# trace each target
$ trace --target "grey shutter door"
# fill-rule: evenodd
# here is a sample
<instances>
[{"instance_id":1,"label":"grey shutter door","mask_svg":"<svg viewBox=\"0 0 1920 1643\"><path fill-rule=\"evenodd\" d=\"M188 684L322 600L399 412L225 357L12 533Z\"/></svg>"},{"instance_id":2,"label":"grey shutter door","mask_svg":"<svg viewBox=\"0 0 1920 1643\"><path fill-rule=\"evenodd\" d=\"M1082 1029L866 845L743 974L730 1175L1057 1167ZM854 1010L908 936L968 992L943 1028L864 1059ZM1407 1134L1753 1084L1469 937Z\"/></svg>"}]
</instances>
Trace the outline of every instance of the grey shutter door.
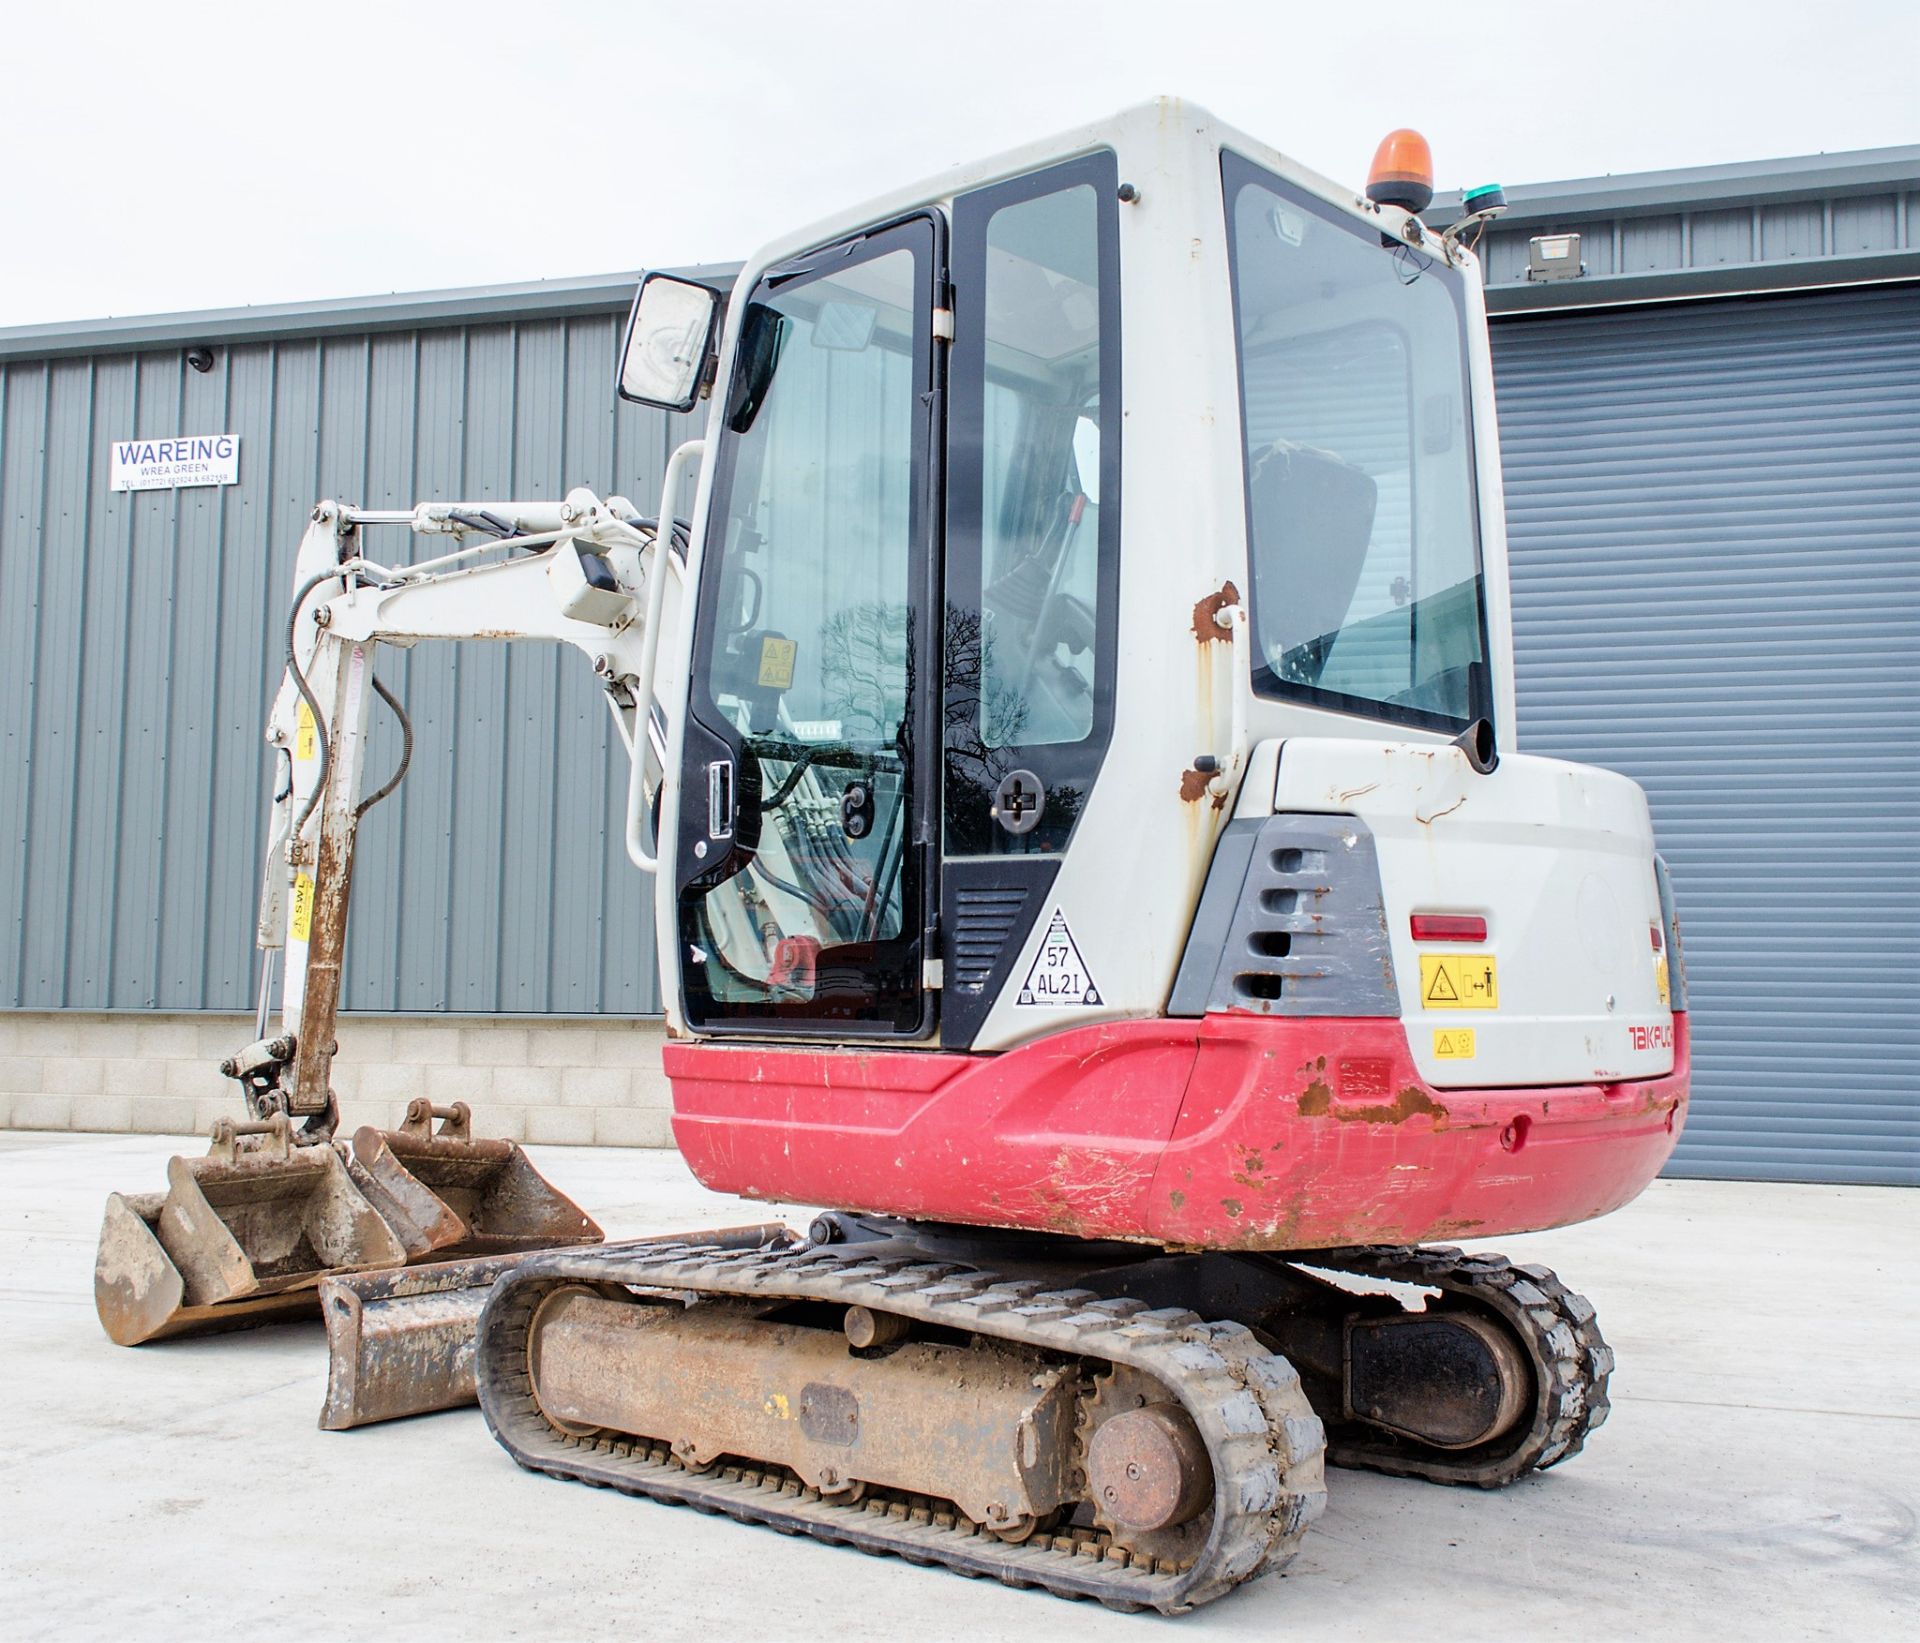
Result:
<instances>
[{"instance_id":1,"label":"grey shutter door","mask_svg":"<svg viewBox=\"0 0 1920 1643\"><path fill-rule=\"evenodd\" d=\"M1889 287L1499 321L1493 332L1512 557L1521 743L1525 750L1618 768L1645 785L1678 898L1694 1015L1693 1107L1671 1173L1694 1176L1866 1183L1920 1183L1920 486L1920 288Z\"/></svg>"}]
</instances>

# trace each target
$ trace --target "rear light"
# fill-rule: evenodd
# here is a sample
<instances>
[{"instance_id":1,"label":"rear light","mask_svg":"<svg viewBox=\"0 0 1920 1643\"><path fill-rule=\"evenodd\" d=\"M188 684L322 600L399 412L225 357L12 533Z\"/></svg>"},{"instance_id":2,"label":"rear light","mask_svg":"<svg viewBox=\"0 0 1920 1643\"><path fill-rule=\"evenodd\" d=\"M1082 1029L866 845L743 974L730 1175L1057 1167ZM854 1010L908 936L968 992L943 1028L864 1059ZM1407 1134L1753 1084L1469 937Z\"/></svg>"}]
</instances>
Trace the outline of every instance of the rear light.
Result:
<instances>
[{"instance_id":1,"label":"rear light","mask_svg":"<svg viewBox=\"0 0 1920 1643\"><path fill-rule=\"evenodd\" d=\"M1416 941L1484 942L1488 933L1485 917L1472 915L1415 914L1410 917L1412 937Z\"/></svg>"},{"instance_id":2,"label":"rear light","mask_svg":"<svg viewBox=\"0 0 1920 1643\"><path fill-rule=\"evenodd\" d=\"M1650 922L1649 928L1652 951L1657 954L1663 951L1664 943L1660 925L1656 922Z\"/></svg>"}]
</instances>

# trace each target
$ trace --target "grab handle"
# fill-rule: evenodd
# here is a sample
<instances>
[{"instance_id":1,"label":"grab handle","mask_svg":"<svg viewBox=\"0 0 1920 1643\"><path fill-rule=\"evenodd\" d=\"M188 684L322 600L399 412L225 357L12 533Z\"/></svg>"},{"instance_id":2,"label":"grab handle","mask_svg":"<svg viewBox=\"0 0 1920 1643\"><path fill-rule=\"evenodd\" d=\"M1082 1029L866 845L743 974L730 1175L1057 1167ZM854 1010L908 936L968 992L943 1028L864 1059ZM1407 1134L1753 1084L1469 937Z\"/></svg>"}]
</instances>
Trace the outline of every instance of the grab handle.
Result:
<instances>
[{"instance_id":1,"label":"grab handle","mask_svg":"<svg viewBox=\"0 0 1920 1643\"><path fill-rule=\"evenodd\" d=\"M654 543L654 561L648 581L646 623L635 693L635 727L646 725L652 709L667 574L686 574L672 551L673 523L678 514L680 498L688 470L706 454L705 440L686 441L675 450L666 467ZM644 780L646 738L636 733L633 743L627 805L625 840L629 860L644 873L658 872L658 860L646 837L649 809Z\"/></svg>"}]
</instances>

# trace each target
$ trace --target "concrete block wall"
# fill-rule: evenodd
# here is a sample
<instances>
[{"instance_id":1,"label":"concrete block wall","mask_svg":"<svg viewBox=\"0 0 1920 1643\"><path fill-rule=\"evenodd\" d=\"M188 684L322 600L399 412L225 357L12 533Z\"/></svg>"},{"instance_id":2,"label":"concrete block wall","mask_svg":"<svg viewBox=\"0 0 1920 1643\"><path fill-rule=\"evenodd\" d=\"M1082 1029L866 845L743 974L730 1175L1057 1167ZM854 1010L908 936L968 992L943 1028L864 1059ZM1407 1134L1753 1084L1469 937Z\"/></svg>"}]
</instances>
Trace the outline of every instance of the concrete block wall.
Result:
<instances>
[{"instance_id":1,"label":"concrete block wall","mask_svg":"<svg viewBox=\"0 0 1920 1643\"><path fill-rule=\"evenodd\" d=\"M660 1062L666 1032L661 1021L614 1018L519 1019L348 1015L341 1021L333 1079L345 1127L398 1124L410 1099L424 1094L442 1105L464 1099L472 1107L476 1134L543 1143L671 1147L669 1090ZM0 1128L204 1134L218 1116L245 1116L240 1087L217 1072L217 1063L252 1040L251 1016L0 1012Z\"/></svg>"}]
</instances>

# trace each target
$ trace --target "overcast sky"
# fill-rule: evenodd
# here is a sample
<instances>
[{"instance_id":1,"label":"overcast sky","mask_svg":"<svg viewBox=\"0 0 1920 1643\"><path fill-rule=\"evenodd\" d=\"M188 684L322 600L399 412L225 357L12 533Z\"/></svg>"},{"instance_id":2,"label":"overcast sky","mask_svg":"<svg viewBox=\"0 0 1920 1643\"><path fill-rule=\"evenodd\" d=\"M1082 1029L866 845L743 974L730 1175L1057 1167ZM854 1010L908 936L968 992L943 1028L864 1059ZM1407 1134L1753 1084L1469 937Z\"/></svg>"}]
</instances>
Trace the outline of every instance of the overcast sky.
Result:
<instances>
[{"instance_id":1,"label":"overcast sky","mask_svg":"<svg viewBox=\"0 0 1920 1643\"><path fill-rule=\"evenodd\" d=\"M1011 0L614 3L600 0L124 4L119 0L18 5L4 26L7 89L0 101L0 326L579 275L741 257L777 234L924 175L1165 92L1185 97L1334 177L1360 184L1379 136L1405 123L1430 137L1442 188L1496 180L1509 184L1920 142L1920 0L1602 0L1598 3L1170 0Z\"/></svg>"}]
</instances>

